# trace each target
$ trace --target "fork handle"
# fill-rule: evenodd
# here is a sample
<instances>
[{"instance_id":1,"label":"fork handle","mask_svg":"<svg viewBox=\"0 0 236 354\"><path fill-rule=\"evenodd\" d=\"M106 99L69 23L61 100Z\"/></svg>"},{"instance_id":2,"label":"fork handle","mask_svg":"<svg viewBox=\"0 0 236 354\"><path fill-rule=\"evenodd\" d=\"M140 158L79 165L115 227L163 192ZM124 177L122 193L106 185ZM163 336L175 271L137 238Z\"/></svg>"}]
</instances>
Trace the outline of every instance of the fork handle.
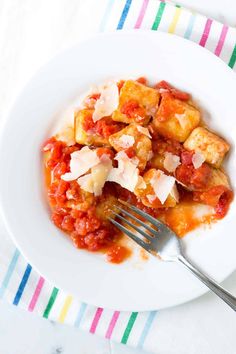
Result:
<instances>
[{"instance_id":1,"label":"fork handle","mask_svg":"<svg viewBox=\"0 0 236 354\"><path fill-rule=\"evenodd\" d=\"M235 311L236 311L236 297L235 297L223 288L212 279L203 273L194 265L182 255L178 256L178 261L184 265L187 268L197 277L211 290L217 295Z\"/></svg>"}]
</instances>

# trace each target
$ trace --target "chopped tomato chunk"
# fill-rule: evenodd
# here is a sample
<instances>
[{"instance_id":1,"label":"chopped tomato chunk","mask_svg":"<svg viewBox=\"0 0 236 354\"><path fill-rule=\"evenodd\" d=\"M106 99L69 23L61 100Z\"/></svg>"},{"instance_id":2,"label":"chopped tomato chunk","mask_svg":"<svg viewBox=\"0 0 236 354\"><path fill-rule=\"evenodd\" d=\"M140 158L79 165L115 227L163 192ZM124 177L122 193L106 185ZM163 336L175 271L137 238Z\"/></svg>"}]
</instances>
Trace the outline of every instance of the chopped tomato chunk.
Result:
<instances>
[{"instance_id":1,"label":"chopped tomato chunk","mask_svg":"<svg viewBox=\"0 0 236 354\"><path fill-rule=\"evenodd\" d=\"M140 107L139 103L135 100L130 100L124 104L121 108L121 113L125 114L128 118L137 117L141 120L140 121L144 119L145 113L145 112L144 108Z\"/></svg>"},{"instance_id":2,"label":"chopped tomato chunk","mask_svg":"<svg viewBox=\"0 0 236 354\"><path fill-rule=\"evenodd\" d=\"M166 90L166 91L171 93L175 98L186 101L190 99L190 95L187 93L174 88L174 87L167 82L163 80L164 81L161 81L157 84L156 84L155 88L160 89Z\"/></svg>"},{"instance_id":3,"label":"chopped tomato chunk","mask_svg":"<svg viewBox=\"0 0 236 354\"><path fill-rule=\"evenodd\" d=\"M144 85L147 85L147 79L144 77L138 77L140 78L136 79L137 82Z\"/></svg>"},{"instance_id":4,"label":"chopped tomato chunk","mask_svg":"<svg viewBox=\"0 0 236 354\"><path fill-rule=\"evenodd\" d=\"M206 189L208 181L212 173L210 167L206 164L202 164L202 166L197 169L196 170L192 164L180 164L182 165L178 166L175 172L176 178L181 182L187 186L191 188L199 190L199 189L202 190Z\"/></svg>"},{"instance_id":5,"label":"chopped tomato chunk","mask_svg":"<svg viewBox=\"0 0 236 354\"><path fill-rule=\"evenodd\" d=\"M130 148L125 149L125 152L128 157L131 158L135 157L136 153L135 154L135 149L132 147L128 147Z\"/></svg>"}]
</instances>

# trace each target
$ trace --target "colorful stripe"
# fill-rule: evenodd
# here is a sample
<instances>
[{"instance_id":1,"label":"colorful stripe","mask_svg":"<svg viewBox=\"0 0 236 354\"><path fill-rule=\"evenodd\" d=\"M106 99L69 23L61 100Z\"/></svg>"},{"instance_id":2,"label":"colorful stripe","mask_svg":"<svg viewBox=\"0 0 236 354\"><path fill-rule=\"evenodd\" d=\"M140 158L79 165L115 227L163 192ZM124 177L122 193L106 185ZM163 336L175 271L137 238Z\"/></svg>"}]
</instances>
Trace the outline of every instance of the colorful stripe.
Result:
<instances>
[{"instance_id":1,"label":"colorful stripe","mask_svg":"<svg viewBox=\"0 0 236 354\"><path fill-rule=\"evenodd\" d=\"M121 30L123 27L129 11L132 1L133 0L126 0L126 2L120 18L119 22L117 26L117 30Z\"/></svg>"},{"instance_id":2,"label":"colorful stripe","mask_svg":"<svg viewBox=\"0 0 236 354\"><path fill-rule=\"evenodd\" d=\"M153 24L151 29L153 30L157 30L160 24L165 8L166 4L167 3L161 2L158 9L156 16L156 17Z\"/></svg>"},{"instance_id":3,"label":"colorful stripe","mask_svg":"<svg viewBox=\"0 0 236 354\"><path fill-rule=\"evenodd\" d=\"M168 32L173 34L175 32L178 21L181 14L181 8L177 6L175 7L177 7L175 11L173 19L168 29Z\"/></svg>"},{"instance_id":4,"label":"colorful stripe","mask_svg":"<svg viewBox=\"0 0 236 354\"><path fill-rule=\"evenodd\" d=\"M66 316L73 300L72 296L68 295L70 296L67 296L63 306L60 313L58 320L60 323L64 323Z\"/></svg>"},{"instance_id":5,"label":"colorful stripe","mask_svg":"<svg viewBox=\"0 0 236 354\"><path fill-rule=\"evenodd\" d=\"M205 47L207 40L209 36L210 31L212 24L213 21L211 19L207 19L203 33L201 38L199 44L200 45L203 47Z\"/></svg>"},{"instance_id":6,"label":"colorful stripe","mask_svg":"<svg viewBox=\"0 0 236 354\"><path fill-rule=\"evenodd\" d=\"M7 288L12 275L14 271L20 254L18 250L19 249L15 249L15 251L12 258L7 270L7 271L1 285L0 290L0 298L2 298L5 292L6 288Z\"/></svg>"},{"instance_id":7,"label":"colorful stripe","mask_svg":"<svg viewBox=\"0 0 236 354\"><path fill-rule=\"evenodd\" d=\"M185 32L184 37L186 39L190 39L190 37L193 31L194 23L195 25L196 15L193 13L192 13L188 23L187 28Z\"/></svg>"},{"instance_id":8,"label":"colorful stripe","mask_svg":"<svg viewBox=\"0 0 236 354\"><path fill-rule=\"evenodd\" d=\"M28 308L28 309L31 313L34 309L40 294L45 281L45 279L41 277L40 277L35 290L29 305Z\"/></svg>"},{"instance_id":9,"label":"colorful stripe","mask_svg":"<svg viewBox=\"0 0 236 354\"><path fill-rule=\"evenodd\" d=\"M90 328L90 333L95 333L97 326L103 311L103 308L98 307L96 311L95 315Z\"/></svg>"},{"instance_id":10,"label":"colorful stripe","mask_svg":"<svg viewBox=\"0 0 236 354\"><path fill-rule=\"evenodd\" d=\"M100 24L100 32L103 32L105 28L110 14L115 1L113 0L108 0L107 6L105 11L104 15Z\"/></svg>"},{"instance_id":11,"label":"colorful stripe","mask_svg":"<svg viewBox=\"0 0 236 354\"><path fill-rule=\"evenodd\" d=\"M76 326L74 327L79 327L81 323L83 317L86 309L87 308L87 304L83 303L81 303L79 311L76 319L74 325Z\"/></svg>"},{"instance_id":12,"label":"colorful stripe","mask_svg":"<svg viewBox=\"0 0 236 354\"><path fill-rule=\"evenodd\" d=\"M236 60L236 43L230 59L228 64L230 68L233 68L235 64Z\"/></svg>"},{"instance_id":13,"label":"colorful stripe","mask_svg":"<svg viewBox=\"0 0 236 354\"><path fill-rule=\"evenodd\" d=\"M223 25L220 37L214 53L216 54L214 55L220 56L222 50L226 37L228 30L228 26L224 25Z\"/></svg>"},{"instance_id":14,"label":"colorful stripe","mask_svg":"<svg viewBox=\"0 0 236 354\"><path fill-rule=\"evenodd\" d=\"M148 334L153 322L157 312L155 311L153 311L149 313L147 320L145 324L141 335L139 339L137 347L140 348L142 348L146 338Z\"/></svg>"},{"instance_id":15,"label":"colorful stripe","mask_svg":"<svg viewBox=\"0 0 236 354\"><path fill-rule=\"evenodd\" d=\"M138 18L134 27L136 29L140 28L145 14L149 1L150 0L143 0L143 2Z\"/></svg>"},{"instance_id":16,"label":"colorful stripe","mask_svg":"<svg viewBox=\"0 0 236 354\"><path fill-rule=\"evenodd\" d=\"M32 270L32 269L31 265L27 264L27 266L21 281L16 294L14 299L13 302L14 305L18 305L19 302L21 298L25 287L29 278L30 274Z\"/></svg>"},{"instance_id":17,"label":"colorful stripe","mask_svg":"<svg viewBox=\"0 0 236 354\"><path fill-rule=\"evenodd\" d=\"M107 331L105 335L105 338L110 339L112 335L114 328L119 317L120 313L119 311L114 311L113 315L109 324Z\"/></svg>"},{"instance_id":18,"label":"colorful stripe","mask_svg":"<svg viewBox=\"0 0 236 354\"><path fill-rule=\"evenodd\" d=\"M43 315L44 318L48 318L48 317L53 306L59 291L56 287L54 287L48 302L44 312Z\"/></svg>"},{"instance_id":19,"label":"colorful stripe","mask_svg":"<svg viewBox=\"0 0 236 354\"><path fill-rule=\"evenodd\" d=\"M122 344L126 344L128 340L130 333L133 327L135 322L138 315L138 312L132 312L132 313L129 319L127 326L125 330L122 338L121 341Z\"/></svg>"}]
</instances>

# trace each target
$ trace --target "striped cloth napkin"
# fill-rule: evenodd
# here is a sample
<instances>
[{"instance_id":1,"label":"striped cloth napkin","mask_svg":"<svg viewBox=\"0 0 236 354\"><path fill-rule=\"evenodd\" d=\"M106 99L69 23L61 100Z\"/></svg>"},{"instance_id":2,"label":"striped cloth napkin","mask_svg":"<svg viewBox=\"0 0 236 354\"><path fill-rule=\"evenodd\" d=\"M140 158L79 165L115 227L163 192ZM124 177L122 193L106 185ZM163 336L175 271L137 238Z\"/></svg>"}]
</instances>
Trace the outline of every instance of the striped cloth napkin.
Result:
<instances>
[{"instance_id":1,"label":"striped cloth napkin","mask_svg":"<svg viewBox=\"0 0 236 354\"><path fill-rule=\"evenodd\" d=\"M129 313L108 310L88 305L55 287L41 276L26 262L7 235L2 225L0 236L0 296L13 304L48 319L62 323L66 323L115 341L159 353L160 336L166 336L165 331L160 332L160 318L168 323L174 320L177 309L150 312L139 313L135 312ZM97 31L106 31L138 28L163 31L173 33L195 42L211 51L224 60L227 65L233 69L236 61L236 30L204 16L194 13L179 6L162 1L154 0L110 0L98 2L104 12L102 19L97 17ZM156 334L159 327L159 339L157 343ZM167 353L181 353L172 350Z\"/></svg>"}]
</instances>

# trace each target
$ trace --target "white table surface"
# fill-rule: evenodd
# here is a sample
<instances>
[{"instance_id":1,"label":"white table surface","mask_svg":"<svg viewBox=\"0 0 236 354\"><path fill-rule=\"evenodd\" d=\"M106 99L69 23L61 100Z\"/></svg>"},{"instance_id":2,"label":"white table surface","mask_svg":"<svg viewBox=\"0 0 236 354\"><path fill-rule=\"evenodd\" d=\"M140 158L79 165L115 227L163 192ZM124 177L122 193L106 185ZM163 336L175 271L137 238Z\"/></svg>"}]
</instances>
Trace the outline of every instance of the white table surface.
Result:
<instances>
[{"instance_id":1,"label":"white table surface","mask_svg":"<svg viewBox=\"0 0 236 354\"><path fill-rule=\"evenodd\" d=\"M61 49L74 43L88 33L86 22L78 32L74 26L75 21L70 21L76 12L83 11L87 1L79 0L0 0L0 117L1 119L17 93L34 72L40 66ZM140 354L145 352L136 350L104 340L71 327L52 323L8 304L4 301L0 301L0 354ZM201 318L199 314L199 308L204 308L207 318L207 327L202 328L202 338L195 338L190 328L189 333L183 333L178 339L179 343L183 343L183 349L186 336L192 335L192 347L188 354L236 354L236 338L235 333L236 321L231 312L222 302L213 295L209 293L204 296L187 304L178 307L178 313L182 319L188 316L188 311L191 307L192 322L198 322L201 327ZM236 27L236 0L180 0L178 3ZM236 272L223 283L231 291L236 293ZM217 307L218 314L218 322L211 320L211 316ZM170 354L165 351L156 354Z\"/></svg>"}]
</instances>

